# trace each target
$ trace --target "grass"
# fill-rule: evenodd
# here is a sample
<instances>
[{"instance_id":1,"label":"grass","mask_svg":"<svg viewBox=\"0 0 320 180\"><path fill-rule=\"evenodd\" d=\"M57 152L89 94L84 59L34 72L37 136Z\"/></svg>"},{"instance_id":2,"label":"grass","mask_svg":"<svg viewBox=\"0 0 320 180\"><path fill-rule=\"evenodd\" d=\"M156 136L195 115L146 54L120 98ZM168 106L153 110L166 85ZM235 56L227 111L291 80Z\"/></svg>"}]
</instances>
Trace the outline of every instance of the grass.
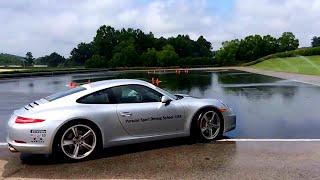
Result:
<instances>
[{"instance_id":1,"label":"grass","mask_svg":"<svg viewBox=\"0 0 320 180\"><path fill-rule=\"evenodd\" d=\"M279 58L277 58L269 59L256 64L251 66L251 67L259 69L276 71L287 72L303 74L312 75L319 75L320 77L320 56L301 56L297 57Z\"/></svg>"}]
</instances>

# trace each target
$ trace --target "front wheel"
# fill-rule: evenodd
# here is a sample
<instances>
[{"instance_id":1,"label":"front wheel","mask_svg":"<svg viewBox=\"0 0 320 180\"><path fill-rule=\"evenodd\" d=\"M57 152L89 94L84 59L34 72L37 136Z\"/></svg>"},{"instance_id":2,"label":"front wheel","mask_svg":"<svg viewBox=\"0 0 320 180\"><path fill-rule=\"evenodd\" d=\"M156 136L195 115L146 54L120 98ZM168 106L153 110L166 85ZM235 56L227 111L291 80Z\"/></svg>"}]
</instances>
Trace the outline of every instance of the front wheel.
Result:
<instances>
[{"instance_id":1,"label":"front wheel","mask_svg":"<svg viewBox=\"0 0 320 180\"><path fill-rule=\"evenodd\" d=\"M203 142L209 142L215 139L221 135L222 129L222 121L218 113L213 110L205 110L207 111L203 111L199 116L195 125L197 126L195 127L197 132L196 135L199 140Z\"/></svg>"},{"instance_id":2,"label":"front wheel","mask_svg":"<svg viewBox=\"0 0 320 180\"><path fill-rule=\"evenodd\" d=\"M63 129L58 140L58 148L61 153L66 159L74 161L77 161L86 159L95 154L97 147L97 141L98 143L97 135L93 128L88 125L84 124L74 124L64 129Z\"/></svg>"}]
</instances>

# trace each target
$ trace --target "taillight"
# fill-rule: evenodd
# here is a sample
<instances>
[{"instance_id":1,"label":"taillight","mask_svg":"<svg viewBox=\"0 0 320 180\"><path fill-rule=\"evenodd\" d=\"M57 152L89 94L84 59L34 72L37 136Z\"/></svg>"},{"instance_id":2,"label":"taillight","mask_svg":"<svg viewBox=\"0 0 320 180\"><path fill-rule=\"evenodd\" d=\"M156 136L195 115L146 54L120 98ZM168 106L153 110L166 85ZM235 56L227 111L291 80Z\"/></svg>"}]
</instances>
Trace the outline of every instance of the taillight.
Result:
<instances>
[{"instance_id":1,"label":"taillight","mask_svg":"<svg viewBox=\"0 0 320 180\"><path fill-rule=\"evenodd\" d=\"M25 141L15 140L14 141L14 142L19 143L27 143Z\"/></svg>"},{"instance_id":2,"label":"taillight","mask_svg":"<svg viewBox=\"0 0 320 180\"><path fill-rule=\"evenodd\" d=\"M18 116L15 121L15 123L21 124L32 123L37 123L45 121L46 120L40 119L27 118Z\"/></svg>"}]
</instances>

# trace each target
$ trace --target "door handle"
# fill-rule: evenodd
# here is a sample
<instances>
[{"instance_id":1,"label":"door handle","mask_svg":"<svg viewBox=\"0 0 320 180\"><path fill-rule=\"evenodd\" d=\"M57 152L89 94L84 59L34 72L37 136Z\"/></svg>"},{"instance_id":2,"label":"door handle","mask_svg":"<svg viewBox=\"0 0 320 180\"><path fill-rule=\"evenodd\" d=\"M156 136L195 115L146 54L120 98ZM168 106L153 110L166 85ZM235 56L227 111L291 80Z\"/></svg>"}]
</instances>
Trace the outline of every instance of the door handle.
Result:
<instances>
[{"instance_id":1,"label":"door handle","mask_svg":"<svg viewBox=\"0 0 320 180\"><path fill-rule=\"evenodd\" d=\"M128 117L132 116L132 113L128 112L120 112L120 115L124 117Z\"/></svg>"}]
</instances>

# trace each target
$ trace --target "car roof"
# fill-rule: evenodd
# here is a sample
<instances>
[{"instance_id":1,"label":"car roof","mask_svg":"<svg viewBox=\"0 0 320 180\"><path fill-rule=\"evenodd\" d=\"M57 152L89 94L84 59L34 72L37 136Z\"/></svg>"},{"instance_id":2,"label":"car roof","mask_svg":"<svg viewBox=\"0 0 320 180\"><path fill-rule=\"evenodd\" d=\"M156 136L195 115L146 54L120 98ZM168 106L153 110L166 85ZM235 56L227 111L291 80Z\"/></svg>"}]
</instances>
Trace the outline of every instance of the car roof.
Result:
<instances>
[{"instance_id":1,"label":"car roof","mask_svg":"<svg viewBox=\"0 0 320 180\"><path fill-rule=\"evenodd\" d=\"M87 88L88 89L101 89L111 87L122 85L131 84L137 84L144 85L149 87L152 85L149 83L141 80L133 79L115 79L111 80L107 80L99 81L83 85L83 87Z\"/></svg>"}]
</instances>

